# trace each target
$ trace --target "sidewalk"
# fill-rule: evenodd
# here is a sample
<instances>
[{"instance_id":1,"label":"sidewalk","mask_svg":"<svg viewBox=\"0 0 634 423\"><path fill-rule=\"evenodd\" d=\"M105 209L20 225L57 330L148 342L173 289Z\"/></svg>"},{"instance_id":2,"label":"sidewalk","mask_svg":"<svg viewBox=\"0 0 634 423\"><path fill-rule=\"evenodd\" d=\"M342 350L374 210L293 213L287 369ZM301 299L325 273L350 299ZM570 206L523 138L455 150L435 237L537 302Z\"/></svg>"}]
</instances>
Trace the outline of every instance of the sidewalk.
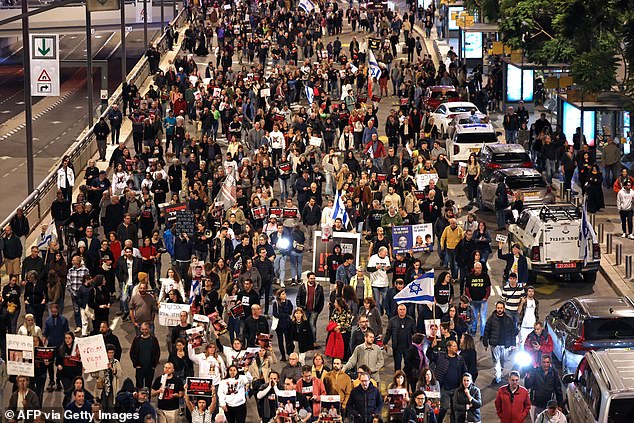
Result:
<instances>
[{"instance_id":1,"label":"sidewalk","mask_svg":"<svg viewBox=\"0 0 634 423\"><path fill-rule=\"evenodd\" d=\"M179 42L174 44L172 51L167 51L161 60L159 65L161 69L166 70L177 55L180 54L181 44L184 37L179 37ZM124 140L128 146L131 139L132 129L131 119L124 117L120 133L120 141ZM119 145L110 145L110 138L108 138L108 143L106 156L108 160L105 162L98 161L99 156L98 152L92 159L96 160L96 166L101 170L108 171L108 161L113 152ZM73 194L74 199L79 192L80 186L83 185L85 171L83 169L76 177L76 182ZM41 232L35 229L27 239L25 248L29 248L36 243L40 233ZM148 90L150 85L154 83L153 79L150 75L139 87L139 91L144 95ZM32 225L38 225L47 224L51 219L50 211L41 222L31 222ZM186 24L178 31L183 31L189 26Z\"/></svg>"}]
</instances>

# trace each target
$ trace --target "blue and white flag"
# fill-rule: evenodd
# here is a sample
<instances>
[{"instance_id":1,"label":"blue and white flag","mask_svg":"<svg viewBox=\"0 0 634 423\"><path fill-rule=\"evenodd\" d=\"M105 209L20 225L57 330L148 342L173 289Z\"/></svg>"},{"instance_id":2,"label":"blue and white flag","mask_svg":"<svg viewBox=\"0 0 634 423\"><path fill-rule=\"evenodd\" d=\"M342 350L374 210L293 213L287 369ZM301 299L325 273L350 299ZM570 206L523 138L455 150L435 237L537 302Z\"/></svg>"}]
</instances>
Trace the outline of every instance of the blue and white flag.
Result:
<instances>
[{"instance_id":1,"label":"blue and white flag","mask_svg":"<svg viewBox=\"0 0 634 423\"><path fill-rule=\"evenodd\" d=\"M311 13L315 8L316 7L312 0L300 0L299 4L299 8L304 10L307 13Z\"/></svg>"},{"instance_id":2,"label":"blue and white flag","mask_svg":"<svg viewBox=\"0 0 634 423\"><path fill-rule=\"evenodd\" d=\"M309 105L313 105L312 104L314 100L314 88L307 85L305 85L305 92L307 100Z\"/></svg>"},{"instance_id":3,"label":"blue and white flag","mask_svg":"<svg viewBox=\"0 0 634 423\"><path fill-rule=\"evenodd\" d=\"M201 291L201 281L198 279L192 279L192 283L190 288L189 299L189 304L192 304L196 297L196 296L200 295Z\"/></svg>"},{"instance_id":4,"label":"blue and white flag","mask_svg":"<svg viewBox=\"0 0 634 423\"><path fill-rule=\"evenodd\" d=\"M593 236L592 229L588 223L588 219L586 206L587 200L586 196L584 196L582 210L582 217L580 225L579 240L579 244L580 248L579 253L580 257L583 257L584 265L587 264L588 260L592 257L592 252Z\"/></svg>"},{"instance_id":5,"label":"blue and white flag","mask_svg":"<svg viewBox=\"0 0 634 423\"><path fill-rule=\"evenodd\" d=\"M394 296L394 300L398 303L430 304L434 304L434 269L419 276Z\"/></svg>"},{"instance_id":6,"label":"blue and white flag","mask_svg":"<svg viewBox=\"0 0 634 423\"><path fill-rule=\"evenodd\" d=\"M379 79L381 75L381 70L373 52L370 48L368 51L368 75L370 79L373 78Z\"/></svg>"},{"instance_id":7,"label":"blue and white flag","mask_svg":"<svg viewBox=\"0 0 634 423\"><path fill-rule=\"evenodd\" d=\"M345 227L348 225L349 219L341 193L342 192L338 191L334 200L334 209L332 215L332 220L333 222L338 218L342 218L343 226Z\"/></svg>"},{"instance_id":8,"label":"blue and white flag","mask_svg":"<svg viewBox=\"0 0 634 423\"><path fill-rule=\"evenodd\" d=\"M38 245L38 249L48 248L49 244L53 241L57 240L57 232L55 222L51 221L48 226L44 234L39 237Z\"/></svg>"}]
</instances>

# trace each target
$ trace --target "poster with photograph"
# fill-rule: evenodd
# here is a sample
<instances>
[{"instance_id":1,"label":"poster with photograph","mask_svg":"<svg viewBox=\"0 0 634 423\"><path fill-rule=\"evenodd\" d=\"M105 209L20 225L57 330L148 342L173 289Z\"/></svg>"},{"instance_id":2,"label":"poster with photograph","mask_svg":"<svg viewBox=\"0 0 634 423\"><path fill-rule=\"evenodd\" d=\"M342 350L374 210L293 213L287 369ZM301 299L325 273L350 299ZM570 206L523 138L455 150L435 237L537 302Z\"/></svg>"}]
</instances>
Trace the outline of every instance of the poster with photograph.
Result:
<instances>
[{"instance_id":1,"label":"poster with photograph","mask_svg":"<svg viewBox=\"0 0 634 423\"><path fill-rule=\"evenodd\" d=\"M190 304L183 304L169 303L163 302L159 305L158 316L158 320L159 324L163 326L167 326L171 327L176 326L180 323L180 313L184 311L189 313L190 309Z\"/></svg>"},{"instance_id":2,"label":"poster with photograph","mask_svg":"<svg viewBox=\"0 0 634 423\"><path fill-rule=\"evenodd\" d=\"M7 365L6 369L8 375L24 376L34 377L34 353L33 336L26 336L10 334L6 334L6 349Z\"/></svg>"},{"instance_id":3,"label":"poster with photograph","mask_svg":"<svg viewBox=\"0 0 634 423\"><path fill-rule=\"evenodd\" d=\"M256 344L262 348L267 349L271 346L271 336L268 334L262 333L258 333L256 336Z\"/></svg>"},{"instance_id":4,"label":"poster with photograph","mask_svg":"<svg viewBox=\"0 0 634 423\"><path fill-rule=\"evenodd\" d=\"M425 191L423 190L415 190L414 193L415 198L420 201L425 199L426 197Z\"/></svg>"},{"instance_id":5,"label":"poster with photograph","mask_svg":"<svg viewBox=\"0 0 634 423\"><path fill-rule=\"evenodd\" d=\"M289 219L297 218L299 210L296 208L283 208L282 213L282 217L285 219Z\"/></svg>"},{"instance_id":6,"label":"poster with photograph","mask_svg":"<svg viewBox=\"0 0 634 423\"><path fill-rule=\"evenodd\" d=\"M465 178L466 176L467 167L467 163L465 162L459 162L458 165L458 178L461 179Z\"/></svg>"},{"instance_id":7,"label":"poster with photograph","mask_svg":"<svg viewBox=\"0 0 634 423\"><path fill-rule=\"evenodd\" d=\"M197 354L203 352L207 344L204 328L201 326L197 326L199 327L194 327L190 329L186 330L187 338L188 343L189 343Z\"/></svg>"},{"instance_id":8,"label":"poster with photograph","mask_svg":"<svg viewBox=\"0 0 634 423\"><path fill-rule=\"evenodd\" d=\"M404 411L407 406L407 389L388 389L388 394L389 412L390 416L402 415Z\"/></svg>"},{"instance_id":9,"label":"poster with photograph","mask_svg":"<svg viewBox=\"0 0 634 423\"><path fill-rule=\"evenodd\" d=\"M283 210L282 208L272 207L273 208L269 208L269 218L270 218L274 217L278 219L282 217Z\"/></svg>"},{"instance_id":10,"label":"poster with photograph","mask_svg":"<svg viewBox=\"0 0 634 423\"><path fill-rule=\"evenodd\" d=\"M438 179L439 179L438 174L434 173L430 173L432 174L417 174L416 177L416 182L419 190L423 190L429 185L429 181L432 180L437 183Z\"/></svg>"},{"instance_id":11,"label":"poster with photograph","mask_svg":"<svg viewBox=\"0 0 634 423\"><path fill-rule=\"evenodd\" d=\"M215 312L210 315L210 321L217 336L222 335L228 331L227 327L227 323L219 316L218 312Z\"/></svg>"},{"instance_id":12,"label":"poster with photograph","mask_svg":"<svg viewBox=\"0 0 634 423\"><path fill-rule=\"evenodd\" d=\"M320 397L321 409L321 413L319 419L321 421L327 421L338 422L342 421L341 408L341 401L339 395L323 395Z\"/></svg>"},{"instance_id":13,"label":"poster with photograph","mask_svg":"<svg viewBox=\"0 0 634 423\"><path fill-rule=\"evenodd\" d=\"M277 393L277 413L279 417L283 417L290 418L294 417L297 413L296 406L296 391L292 390L278 390Z\"/></svg>"},{"instance_id":14,"label":"poster with photograph","mask_svg":"<svg viewBox=\"0 0 634 423\"><path fill-rule=\"evenodd\" d=\"M48 360L52 362L55 358L57 348L53 347L36 347L35 350L35 360L40 361Z\"/></svg>"},{"instance_id":15,"label":"poster with photograph","mask_svg":"<svg viewBox=\"0 0 634 423\"><path fill-rule=\"evenodd\" d=\"M212 397L213 387L213 380L209 378L200 378L188 377L186 380L187 393L189 396Z\"/></svg>"},{"instance_id":16,"label":"poster with photograph","mask_svg":"<svg viewBox=\"0 0 634 423\"><path fill-rule=\"evenodd\" d=\"M236 364L239 369L243 369L249 366L253 360L254 360L260 349L260 347L249 347L236 357Z\"/></svg>"},{"instance_id":17,"label":"poster with photograph","mask_svg":"<svg viewBox=\"0 0 634 423\"><path fill-rule=\"evenodd\" d=\"M434 240L433 233L433 224L429 223L413 225L396 226L392 228L393 248L394 253L405 253L411 250L416 253L419 252L429 252L433 250L433 244Z\"/></svg>"},{"instance_id":18,"label":"poster with photograph","mask_svg":"<svg viewBox=\"0 0 634 423\"><path fill-rule=\"evenodd\" d=\"M439 328L441 321L440 319L426 319L424 321L425 333L428 338L434 337L440 338L440 330Z\"/></svg>"},{"instance_id":19,"label":"poster with photograph","mask_svg":"<svg viewBox=\"0 0 634 423\"><path fill-rule=\"evenodd\" d=\"M251 209L253 217L256 219L265 219L266 217L267 211L265 206L260 206Z\"/></svg>"},{"instance_id":20,"label":"poster with photograph","mask_svg":"<svg viewBox=\"0 0 634 423\"><path fill-rule=\"evenodd\" d=\"M80 338L76 338L77 344L83 367L85 373L91 373L108 369L108 360L106 348L103 336L101 334Z\"/></svg>"},{"instance_id":21,"label":"poster with photograph","mask_svg":"<svg viewBox=\"0 0 634 423\"><path fill-rule=\"evenodd\" d=\"M425 394L427 398L427 403L432 409L436 415L439 413L440 409L440 392L424 391Z\"/></svg>"},{"instance_id":22,"label":"poster with photograph","mask_svg":"<svg viewBox=\"0 0 634 423\"><path fill-rule=\"evenodd\" d=\"M339 232L333 232L327 242L322 241L322 231L315 231L313 239L313 262L312 271L315 273L318 280L326 280L328 276L327 267L327 258L332 252L334 246L338 244L341 248L342 254L351 253L355 259L354 264L360 266L360 246L361 234L357 233Z\"/></svg>"}]
</instances>

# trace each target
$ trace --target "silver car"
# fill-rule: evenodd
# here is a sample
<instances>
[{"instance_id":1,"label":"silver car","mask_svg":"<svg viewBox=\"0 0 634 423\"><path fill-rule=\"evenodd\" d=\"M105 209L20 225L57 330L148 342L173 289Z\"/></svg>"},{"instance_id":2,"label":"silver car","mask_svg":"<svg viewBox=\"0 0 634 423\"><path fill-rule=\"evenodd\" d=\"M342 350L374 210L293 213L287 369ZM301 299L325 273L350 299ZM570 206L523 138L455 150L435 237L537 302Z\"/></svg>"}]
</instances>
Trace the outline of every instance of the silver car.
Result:
<instances>
[{"instance_id":1,"label":"silver car","mask_svg":"<svg viewBox=\"0 0 634 423\"><path fill-rule=\"evenodd\" d=\"M477 198L478 207L481 209L487 209L495 210L495 194L499 183L504 181L505 185L509 204L513 203L520 192L523 196L523 200L524 204L536 204L551 203L555 202L555 196L547 182L540 172L534 169L522 168L510 168L497 170L485 177L478 187Z\"/></svg>"}]
</instances>

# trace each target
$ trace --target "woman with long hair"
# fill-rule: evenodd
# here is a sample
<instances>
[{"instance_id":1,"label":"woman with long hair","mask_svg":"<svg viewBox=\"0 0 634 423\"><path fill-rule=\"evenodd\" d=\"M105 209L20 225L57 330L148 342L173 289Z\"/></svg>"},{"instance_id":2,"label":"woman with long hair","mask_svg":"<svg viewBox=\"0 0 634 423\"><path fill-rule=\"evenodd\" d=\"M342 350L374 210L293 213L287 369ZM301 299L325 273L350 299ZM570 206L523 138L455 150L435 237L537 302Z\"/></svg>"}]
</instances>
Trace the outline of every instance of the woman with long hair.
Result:
<instances>
[{"instance_id":1,"label":"woman with long hair","mask_svg":"<svg viewBox=\"0 0 634 423\"><path fill-rule=\"evenodd\" d=\"M343 339L343 351L340 351L336 344L337 335L329 334L325 354L333 358L343 358L345 362L351 356L350 347L351 325L353 317L344 299L342 298L337 298L334 305L334 309L330 319L329 328L334 323L333 332L340 334Z\"/></svg>"},{"instance_id":2,"label":"woman with long hair","mask_svg":"<svg viewBox=\"0 0 634 423\"><path fill-rule=\"evenodd\" d=\"M491 244L492 240L490 232L488 231L487 224L483 221L479 221L477 230L474 231L472 239L477 243L476 248L481 252L482 256L482 262L485 263L487 262L489 256L492 252Z\"/></svg>"},{"instance_id":3,"label":"woman with long hair","mask_svg":"<svg viewBox=\"0 0 634 423\"><path fill-rule=\"evenodd\" d=\"M142 263L141 270L147 274L149 279L150 284L153 290L156 290L156 285L157 285L155 281L156 277L155 270L156 270L155 263L156 257L158 256L158 252L155 247L152 246L151 237L145 236L143 239L143 246L139 250L142 256Z\"/></svg>"},{"instance_id":4,"label":"woman with long hair","mask_svg":"<svg viewBox=\"0 0 634 423\"><path fill-rule=\"evenodd\" d=\"M474 383L478 376L478 363L477 352L475 347L475 343L473 338L470 334L466 333L462 336L459 344L460 348L460 355L464 360L468 371L472 376ZM457 319L461 320L460 318Z\"/></svg>"},{"instance_id":5,"label":"woman with long hair","mask_svg":"<svg viewBox=\"0 0 634 423\"><path fill-rule=\"evenodd\" d=\"M239 317L234 317L231 312L232 308L236 306L237 296L239 289L238 285L235 283L231 283L228 287L222 299L223 313L223 318L227 323L227 327L229 334L230 342L233 343L234 339L240 336L240 324L241 322Z\"/></svg>"},{"instance_id":6,"label":"woman with long hair","mask_svg":"<svg viewBox=\"0 0 634 423\"><path fill-rule=\"evenodd\" d=\"M58 348L56 355L55 363L57 367L57 374L62 384L63 390L70 390L72 387L73 379L77 376L81 376L83 372L83 367L81 363L78 351L73 351L73 347L75 342L75 337L74 333L69 331L64 336L64 342Z\"/></svg>"},{"instance_id":7,"label":"woman with long hair","mask_svg":"<svg viewBox=\"0 0 634 423\"><path fill-rule=\"evenodd\" d=\"M439 306L443 313L447 313L454 296L454 289L453 289L451 273L446 271L440 274L436 280L434 288L434 299L437 305ZM464 282L461 281L461 293L464 289Z\"/></svg>"},{"instance_id":8,"label":"woman with long hair","mask_svg":"<svg viewBox=\"0 0 634 423\"><path fill-rule=\"evenodd\" d=\"M218 258L212 270L219 278L219 286L218 291L221 296L226 292L228 287L231 282L232 278L231 272L223 258Z\"/></svg>"},{"instance_id":9,"label":"woman with long hair","mask_svg":"<svg viewBox=\"0 0 634 423\"><path fill-rule=\"evenodd\" d=\"M410 403L410 396L412 392L405 374L402 370L396 370L393 376L393 380L387 387L389 393L392 390L399 390L403 396L401 400L405 403ZM389 413L389 421L394 422L399 422L403 421L403 414L393 413ZM387 394L384 400L387 405L390 410L392 397Z\"/></svg>"},{"instance_id":10,"label":"woman with long hair","mask_svg":"<svg viewBox=\"0 0 634 423\"><path fill-rule=\"evenodd\" d=\"M228 370L227 378L222 381L219 385L218 392L218 402L220 407L224 412L228 423L245 423L247 415L246 401L248 388L253 379L250 373L246 372L244 375L240 375L236 365L231 365Z\"/></svg>"},{"instance_id":11,"label":"woman with long hair","mask_svg":"<svg viewBox=\"0 0 634 423\"><path fill-rule=\"evenodd\" d=\"M31 378L30 385L29 387L35 392L38 397L41 405L43 402L43 396L47 374L48 367L50 363L48 359L34 359L34 377ZM33 344L34 348L43 347L42 340L40 336L33 336Z\"/></svg>"},{"instance_id":12,"label":"woman with long hair","mask_svg":"<svg viewBox=\"0 0 634 423\"><path fill-rule=\"evenodd\" d=\"M75 400L75 392L78 390L83 390L85 393L85 400L94 403L94 396L91 391L88 390L84 379L82 375L78 375L73 378L72 383L70 389L65 389L63 398L62 403L63 407Z\"/></svg>"},{"instance_id":13,"label":"woman with long hair","mask_svg":"<svg viewBox=\"0 0 634 423\"><path fill-rule=\"evenodd\" d=\"M295 310L291 319L291 335L292 339L295 344L295 348L299 353L299 362L304 363L306 352L312 349L314 344L314 336L305 312L301 307L297 307Z\"/></svg>"},{"instance_id":14,"label":"woman with long hair","mask_svg":"<svg viewBox=\"0 0 634 423\"><path fill-rule=\"evenodd\" d=\"M435 392L440 392L440 385L438 381L437 381L433 372L430 368L426 367L421 370L420 375L421 375L416 385L416 390L419 390Z\"/></svg>"},{"instance_id":15,"label":"woman with long hair","mask_svg":"<svg viewBox=\"0 0 634 423\"><path fill-rule=\"evenodd\" d=\"M313 358L312 373L313 377L317 378L323 381L326 375L331 369L325 365L324 357L320 352L316 352Z\"/></svg>"},{"instance_id":16,"label":"woman with long hair","mask_svg":"<svg viewBox=\"0 0 634 423\"><path fill-rule=\"evenodd\" d=\"M92 334L94 335L98 334L101 322L109 323L109 314L111 305L110 298L110 293L107 286L107 282L103 275L96 275L93 281L93 286L91 292L91 298L88 305L94 310L94 317Z\"/></svg>"},{"instance_id":17,"label":"woman with long hair","mask_svg":"<svg viewBox=\"0 0 634 423\"><path fill-rule=\"evenodd\" d=\"M273 304L273 317L277 319L278 323L275 331L277 335L279 349L281 356L281 361L286 361L286 354L291 354L294 349L291 328L291 320L293 312L293 305L291 301L287 299L287 292L282 288L275 293L276 300Z\"/></svg>"},{"instance_id":18,"label":"woman with long hair","mask_svg":"<svg viewBox=\"0 0 634 423\"><path fill-rule=\"evenodd\" d=\"M160 283L160 289L157 302L160 304L163 300L165 300L170 291L175 290L179 291L182 298L186 298L185 293L184 286L181 280L180 276L177 271L174 267L170 267L167 271L165 277L159 279Z\"/></svg>"},{"instance_id":19,"label":"woman with long hair","mask_svg":"<svg viewBox=\"0 0 634 423\"><path fill-rule=\"evenodd\" d=\"M33 314L36 323L39 327L43 327L43 315L46 308L46 300L47 288L43 279L39 277L37 272L33 270L26 273L26 277L24 283L23 281L25 312Z\"/></svg>"},{"instance_id":20,"label":"woman with long hair","mask_svg":"<svg viewBox=\"0 0 634 423\"><path fill-rule=\"evenodd\" d=\"M382 334L382 324L380 311L377 306L376 302L373 297L366 297L363 301L363 307L359 311L359 317L366 317L369 323L369 327L373 330L375 334Z\"/></svg>"},{"instance_id":21,"label":"woman with long hair","mask_svg":"<svg viewBox=\"0 0 634 423\"><path fill-rule=\"evenodd\" d=\"M467 197L471 204L474 202L477 196L477 189L480 182L481 170L480 166L478 162L474 153L469 155L467 164L466 173L464 178L463 183L467 185Z\"/></svg>"},{"instance_id":22,"label":"woman with long hair","mask_svg":"<svg viewBox=\"0 0 634 423\"><path fill-rule=\"evenodd\" d=\"M460 316L458 312L457 306L455 304L451 304L448 309L447 313L442 317L441 322L449 322L449 331L455 331L457 338L458 345L460 345L460 341L462 336L466 333L468 329L466 324L464 320Z\"/></svg>"}]
</instances>

